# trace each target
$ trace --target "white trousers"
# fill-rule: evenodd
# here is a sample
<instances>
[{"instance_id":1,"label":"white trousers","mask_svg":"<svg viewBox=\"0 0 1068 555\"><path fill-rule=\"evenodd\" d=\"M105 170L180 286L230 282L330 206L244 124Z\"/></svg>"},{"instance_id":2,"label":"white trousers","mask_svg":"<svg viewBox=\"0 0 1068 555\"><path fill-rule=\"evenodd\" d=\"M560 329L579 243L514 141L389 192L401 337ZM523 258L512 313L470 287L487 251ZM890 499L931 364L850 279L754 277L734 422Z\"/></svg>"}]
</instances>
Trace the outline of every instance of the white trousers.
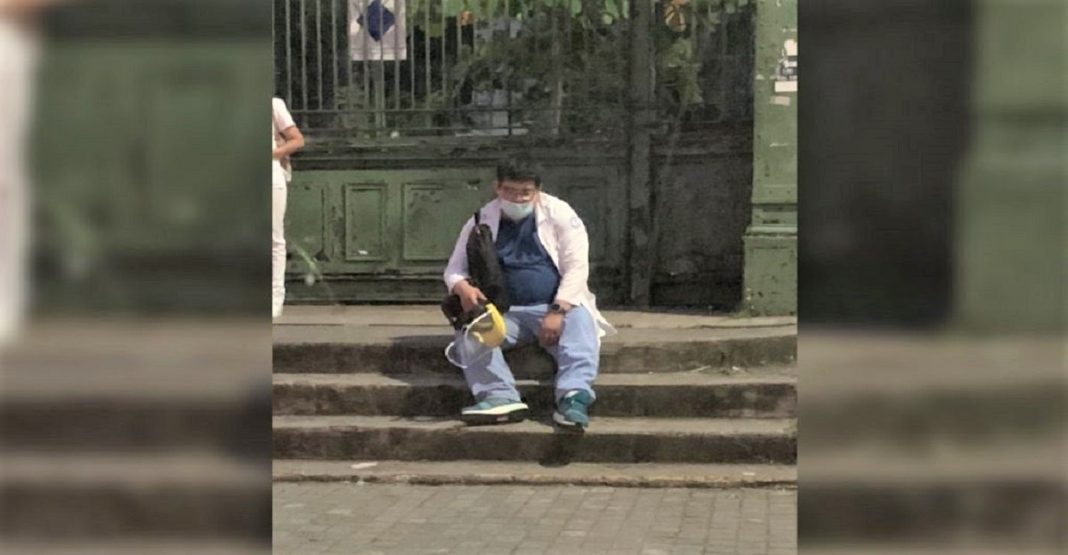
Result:
<instances>
[{"instance_id":1,"label":"white trousers","mask_svg":"<svg viewBox=\"0 0 1068 555\"><path fill-rule=\"evenodd\" d=\"M15 334L23 321L28 303L28 270L27 266L28 242L28 215L25 186L19 174L11 168L0 168L0 347L4 346L14 339Z\"/></svg>"},{"instance_id":2,"label":"white trousers","mask_svg":"<svg viewBox=\"0 0 1068 555\"><path fill-rule=\"evenodd\" d=\"M3 138L0 142L0 347L10 342L24 319L28 301L29 192L30 193L25 165L25 149L32 99L32 83L36 58L36 39L11 19L0 17L0 113L3 117Z\"/></svg>"},{"instance_id":3,"label":"white trousers","mask_svg":"<svg viewBox=\"0 0 1068 555\"><path fill-rule=\"evenodd\" d=\"M279 187L275 184L272 188L272 308L274 314L278 314L284 302L285 296L286 244L284 230L284 221L287 199L287 190L285 186Z\"/></svg>"}]
</instances>

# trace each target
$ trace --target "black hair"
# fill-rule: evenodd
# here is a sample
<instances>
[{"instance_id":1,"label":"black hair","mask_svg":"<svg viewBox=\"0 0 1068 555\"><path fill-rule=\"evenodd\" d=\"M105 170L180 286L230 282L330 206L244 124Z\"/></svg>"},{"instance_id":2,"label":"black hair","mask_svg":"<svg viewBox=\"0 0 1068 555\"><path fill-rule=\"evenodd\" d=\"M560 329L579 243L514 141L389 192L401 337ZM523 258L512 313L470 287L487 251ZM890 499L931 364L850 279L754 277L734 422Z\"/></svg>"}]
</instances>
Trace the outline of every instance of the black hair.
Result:
<instances>
[{"instance_id":1,"label":"black hair","mask_svg":"<svg viewBox=\"0 0 1068 555\"><path fill-rule=\"evenodd\" d=\"M498 182L509 181L533 181L539 189L541 185L540 166L527 156L516 156L503 159L497 164L496 173Z\"/></svg>"}]
</instances>

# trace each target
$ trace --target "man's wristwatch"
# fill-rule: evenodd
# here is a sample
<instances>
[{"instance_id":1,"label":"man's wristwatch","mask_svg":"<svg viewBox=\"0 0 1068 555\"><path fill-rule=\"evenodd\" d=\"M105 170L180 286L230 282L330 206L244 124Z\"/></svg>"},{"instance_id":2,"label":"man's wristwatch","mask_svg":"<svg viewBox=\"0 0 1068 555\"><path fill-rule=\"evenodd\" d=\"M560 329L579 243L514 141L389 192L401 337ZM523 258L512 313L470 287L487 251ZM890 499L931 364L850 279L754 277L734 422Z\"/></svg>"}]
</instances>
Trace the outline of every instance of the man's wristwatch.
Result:
<instances>
[{"instance_id":1,"label":"man's wristwatch","mask_svg":"<svg viewBox=\"0 0 1068 555\"><path fill-rule=\"evenodd\" d=\"M566 314L566 310L558 303L554 303L549 306L548 312L551 313L562 314L560 315Z\"/></svg>"}]
</instances>

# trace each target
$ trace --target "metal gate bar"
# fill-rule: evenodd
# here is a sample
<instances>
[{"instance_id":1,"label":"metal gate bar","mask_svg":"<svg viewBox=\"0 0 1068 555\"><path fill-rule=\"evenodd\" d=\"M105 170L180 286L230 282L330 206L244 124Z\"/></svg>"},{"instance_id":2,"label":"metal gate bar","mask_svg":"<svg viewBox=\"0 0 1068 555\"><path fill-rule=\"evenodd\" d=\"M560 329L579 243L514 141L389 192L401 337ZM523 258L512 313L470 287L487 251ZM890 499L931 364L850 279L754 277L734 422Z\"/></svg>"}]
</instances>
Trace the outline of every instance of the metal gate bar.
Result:
<instances>
[{"instance_id":1,"label":"metal gate bar","mask_svg":"<svg viewBox=\"0 0 1068 555\"><path fill-rule=\"evenodd\" d=\"M348 132L348 140L388 144L391 137L536 136L581 137L618 135L626 119L643 107L628 105L628 76L633 72L658 73L654 104L648 107L665 126L676 122L678 84L658 74L678 71L679 65L663 68L665 51L632 61L627 42L643 30L631 29L629 0L375 0L276 0L278 37L285 42L285 59L277 61L281 90L302 127L310 131ZM680 62L697 68L686 85L701 87L699 105L690 105L683 123L693 129L726 121L748 120L752 115L736 92L750 90L749 76L734 70L734 66L752 67L752 55L728 49L726 20L740 15L724 15L722 22L707 23L692 7L700 1L646 0L655 4L648 31L657 45L688 39L696 60ZM388 11L395 18L390 39L374 40L365 31L358 35L360 43L353 45L348 33L352 15L376 16L363 18L366 31ZM664 9L690 9L684 26L670 28ZM739 16L751 18L751 10Z\"/></svg>"},{"instance_id":2,"label":"metal gate bar","mask_svg":"<svg viewBox=\"0 0 1068 555\"><path fill-rule=\"evenodd\" d=\"M285 60L279 63L284 94L293 112L308 131L349 129L356 140L385 138L391 135L535 135L545 133L565 135L610 131L625 113L623 102L604 102L611 94L601 96L592 94L592 71L609 71L619 60L595 58L597 40L613 41L623 33L597 33L606 25L584 14L575 0L539 2L476 0L406 0L408 5L390 4L400 30L392 35L393 53L387 58L385 45L374 43L367 32L360 33L361 45L350 45L348 23L354 10L367 16L370 9L384 15L386 3L361 0L280 0L280 39L285 41ZM510 51L526 61L523 66L503 61ZM382 18L363 18L367 27L382 22ZM516 43L531 45L531 52L522 52ZM622 17L611 24L624 28L627 23ZM623 51L622 43L601 51ZM622 100L622 86L615 97Z\"/></svg>"}]
</instances>

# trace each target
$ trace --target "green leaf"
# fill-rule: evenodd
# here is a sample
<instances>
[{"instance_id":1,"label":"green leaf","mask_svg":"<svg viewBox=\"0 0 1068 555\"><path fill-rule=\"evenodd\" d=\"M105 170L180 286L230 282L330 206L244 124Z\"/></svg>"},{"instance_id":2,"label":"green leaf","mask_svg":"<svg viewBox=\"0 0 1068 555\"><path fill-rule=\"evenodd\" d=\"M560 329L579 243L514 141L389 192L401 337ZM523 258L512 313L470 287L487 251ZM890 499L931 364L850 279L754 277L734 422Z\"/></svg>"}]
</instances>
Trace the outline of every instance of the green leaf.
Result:
<instances>
[{"instance_id":1,"label":"green leaf","mask_svg":"<svg viewBox=\"0 0 1068 555\"><path fill-rule=\"evenodd\" d=\"M605 15L609 15L613 18L617 19L620 18L621 12L621 7L619 4L618 0L605 0L604 11ZM611 23L609 22L605 22L606 25Z\"/></svg>"},{"instance_id":2,"label":"green leaf","mask_svg":"<svg viewBox=\"0 0 1068 555\"><path fill-rule=\"evenodd\" d=\"M314 282L315 279L321 279L323 275L322 269L318 263L310 253L303 246L298 243L294 242L291 248L296 251L298 256L307 268L306 273L306 280L310 280Z\"/></svg>"}]
</instances>

